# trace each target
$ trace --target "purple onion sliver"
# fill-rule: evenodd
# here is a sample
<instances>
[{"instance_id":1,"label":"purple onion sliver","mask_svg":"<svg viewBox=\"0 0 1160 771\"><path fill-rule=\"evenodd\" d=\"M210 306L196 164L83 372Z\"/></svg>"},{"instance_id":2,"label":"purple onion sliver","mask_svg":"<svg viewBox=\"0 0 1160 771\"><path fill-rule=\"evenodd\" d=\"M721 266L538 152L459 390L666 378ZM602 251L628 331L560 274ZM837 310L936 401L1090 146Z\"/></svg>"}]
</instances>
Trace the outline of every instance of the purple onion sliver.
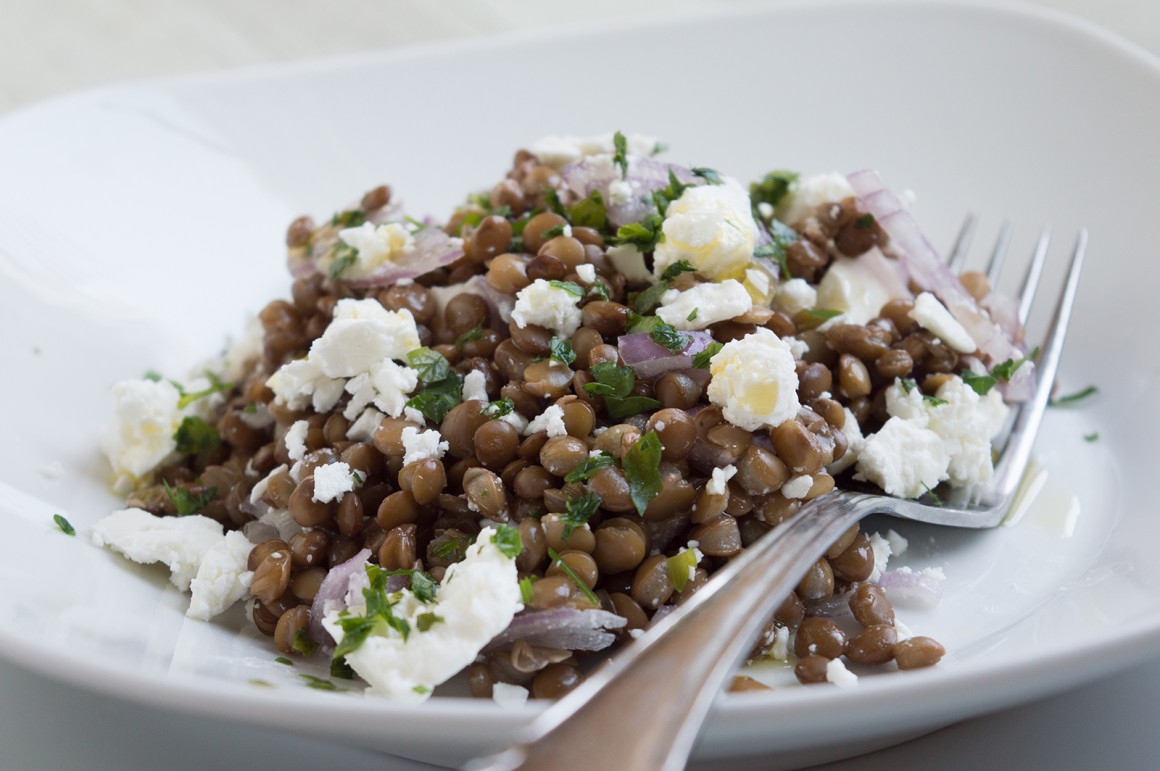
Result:
<instances>
[{"instance_id":1,"label":"purple onion sliver","mask_svg":"<svg viewBox=\"0 0 1160 771\"><path fill-rule=\"evenodd\" d=\"M692 367L692 357L706 348L714 340L709 333L700 331L683 332L689 339L689 343L680 352L675 353L655 342L648 333L636 333L621 336L618 341L618 350L623 361L632 368L638 377L650 378L671 370L684 370Z\"/></svg>"},{"instance_id":2,"label":"purple onion sliver","mask_svg":"<svg viewBox=\"0 0 1160 771\"><path fill-rule=\"evenodd\" d=\"M927 571L914 571L908 568L884 572L876 582L887 594L893 605L924 609L931 609L937 606L942 598L945 580Z\"/></svg>"},{"instance_id":3,"label":"purple onion sliver","mask_svg":"<svg viewBox=\"0 0 1160 771\"><path fill-rule=\"evenodd\" d=\"M357 581L360 574L364 583L369 586L365 571L365 566L371 554L370 550L363 549L346 561L332 568L320 585L311 606L308 632L311 638L321 644L333 646L336 642L322 626L321 621L326 609L326 605L330 600L345 604L345 598L351 587L352 577Z\"/></svg>"},{"instance_id":4,"label":"purple onion sliver","mask_svg":"<svg viewBox=\"0 0 1160 771\"><path fill-rule=\"evenodd\" d=\"M615 635L605 630L622 628L627 622L626 618L601 610L580 610L563 608L550 610L524 612L516 616L506 630L495 637L485 648L485 652L505 649L520 639L533 646L575 650L595 651L608 647L615 639Z\"/></svg>"}]
</instances>

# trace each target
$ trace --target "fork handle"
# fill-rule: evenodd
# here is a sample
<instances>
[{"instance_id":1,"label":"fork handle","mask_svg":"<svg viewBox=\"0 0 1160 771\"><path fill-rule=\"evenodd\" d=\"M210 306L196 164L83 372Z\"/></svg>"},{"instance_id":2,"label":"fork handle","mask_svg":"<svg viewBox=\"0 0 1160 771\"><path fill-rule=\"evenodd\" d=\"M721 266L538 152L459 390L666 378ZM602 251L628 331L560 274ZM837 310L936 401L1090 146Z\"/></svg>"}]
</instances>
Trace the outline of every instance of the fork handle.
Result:
<instances>
[{"instance_id":1,"label":"fork handle","mask_svg":"<svg viewBox=\"0 0 1160 771\"><path fill-rule=\"evenodd\" d=\"M630 768L672 770L683 769L702 725L725 680L749 650L774 610L810 567L847 528L875 510L875 497L836 491L805 504L797 514L749 546L681 607L599 668L588 680L547 710L514 737L517 742L502 753L469 765L476 770Z\"/></svg>"}]
</instances>

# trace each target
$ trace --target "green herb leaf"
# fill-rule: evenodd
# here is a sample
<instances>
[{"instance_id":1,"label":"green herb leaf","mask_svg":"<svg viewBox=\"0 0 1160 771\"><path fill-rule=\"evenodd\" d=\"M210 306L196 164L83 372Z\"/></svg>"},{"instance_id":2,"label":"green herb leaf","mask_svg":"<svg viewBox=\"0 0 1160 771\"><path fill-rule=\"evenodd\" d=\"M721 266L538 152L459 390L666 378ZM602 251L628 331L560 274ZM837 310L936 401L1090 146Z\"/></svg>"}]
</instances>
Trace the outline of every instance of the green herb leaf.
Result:
<instances>
[{"instance_id":1,"label":"green herb leaf","mask_svg":"<svg viewBox=\"0 0 1160 771\"><path fill-rule=\"evenodd\" d=\"M570 499L566 503L566 513L560 515L560 521L564 523L564 530L563 534L564 540L568 540L575 528L584 525L599 509L602 503L602 498L595 492L589 491L580 496Z\"/></svg>"},{"instance_id":2,"label":"green herb leaf","mask_svg":"<svg viewBox=\"0 0 1160 771\"><path fill-rule=\"evenodd\" d=\"M417 372L420 384L425 386L447 379L451 372L450 363L439 353L427 347L422 347L411 351L407 355L409 366Z\"/></svg>"},{"instance_id":3,"label":"green herb leaf","mask_svg":"<svg viewBox=\"0 0 1160 771\"><path fill-rule=\"evenodd\" d=\"M650 334L651 339L659 345L674 353L682 351L689 346L691 340L689 336L678 331L671 325L662 321L654 327Z\"/></svg>"},{"instance_id":4,"label":"green herb leaf","mask_svg":"<svg viewBox=\"0 0 1160 771\"><path fill-rule=\"evenodd\" d=\"M480 412L490 419L497 419L505 416L513 412L515 408L514 402L508 398L498 400L491 402Z\"/></svg>"},{"instance_id":5,"label":"green herb leaf","mask_svg":"<svg viewBox=\"0 0 1160 771\"><path fill-rule=\"evenodd\" d=\"M670 265L666 268L662 274L662 280L669 281L686 272L695 272L695 269L687 260L681 259Z\"/></svg>"},{"instance_id":6,"label":"green herb leaf","mask_svg":"<svg viewBox=\"0 0 1160 771\"><path fill-rule=\"evenodd\" d=\"M549 547L548 552L549 556L552 561L574 584L592 605L600 606L599 600L589 587L584 583L568 564L563 561L555 550Z\"/></svg>"},{"instance_id":7,"label":"green herb leaf","mask_svg":"<svg viewBox=\"0 0 1160 771\"><path fill-rule=\"evenodd\" d=\"M686 318L687 321L694 321L697 317L699 313L699 307L694 307L694 309L690 312Z\"/></svg>"},{"instance_id":8,"label":"green herb leaf","mask_svg":"<svg viewBox=\"0 0 1160 771\"><path fill-rule=\"evenodd\" d=\"M1072 404L1098 393L1098 387L1094 385L1090 385L1078 392L1051 399L1048 404L1051 406L1060 406Z\"/></svg>"},{"instance_id":9,"label":"green herb leaf","mask_svg":"<svg viewBox=\"0 0 1160 771\"><path fill-rule=\"evenodd\" d=\"M585 390L594 395L605 397L623 398L629 394L635 384L635 377L631 367L621 367L612 362L601 362L590 367L590 373L596 380L585 385Z\"/></svg>"},{"instance_id":10,"label":"green herb leaf","mask_svg":"<svg viewBox=\"0 0 1160 771\"><path fill-rule=\"evenodd\" d=\"M589 286L589 293L604 301L609 301L611 297L607 289L603 283L598 281Z\"/></svg>"},{"instance_id":11,"label":"green herb leaf","mask_svg":"<svg viewBox=\"0 0 1160 771\"><path fill-rule=\"evenodd\" d=\"M544 231L541 235L541 240L546 241L564 234L565 224L561 224L552 227Z\"/></svg>"},{"instance_id":12,"label":"green herb leaf","mask_svg":"<svg viewBox=\"0 0 1160 771\"><path fill-rule=\"evenodd\" d=\"M638 294L635 300L634 305L635 312L640 315L646 315L652 312L660 303L660 298L669 288L669 281L662 280L658 283L649 287Z\"/></svg>"},{"instance_id":13,"label":"green herb leaf","mask_svg":"<svg viewBox=\"0 0 1160 771\"><path fill-rule=\"evenodd\" d=\"M648 215L642 222L624 224L618 228L614 241L618 244L632 244L636 246L643 252L650 252L654 250L662 235L663 216L655 213Z\"/></svg>"},{"instance_id":14,"label":"green herb leaf","mask_svg":"<svg viewBox=\"0 0 1160 771\"><path fill-rule=\"evenodd\" d=\"M709 369L711 360L725 345L715 341L708 344L705 349L693 356L692 363L692 367L700 369Z\"/></svg>"},{"instance_id":15,"label":"green herb leaf","mask_svg":"<svg viewBox=\"0 0 1160 771\"><path fill-rule=\"evenodd\" d=\"M559 197L557 190L550 187L545 197L550 211L562 217L566 216L566 211L564 206Z\"/></svg>"},{"instance_id":16,"label":"green herb leaf","mask_svg":"<svg viewBox=\"0 0 1160 771\"><path fill-rule=\"evenodd\" d=\"M456 373L452 373L447 377L429 385L421 392L408 400L407 405L422 412L426 418L436 423L441 423L451 409L462 401L462 377Z\"/></svg>"},{"instance_id":17,"label":"green herb leaf","mask_svg":"<svg viewBox=\"0 0 1160 771\"><path fill-rule=\"evenodd\" d=\"M711 184L718 185L723 184L724 180L721 176L719 172L711 168L703 167L694 167L690 170L694 175L705 180Z\"/></svg>"},{"instance_id":18,"label":"green herb leaf","mask_svg":"<svg viewBox=\"0 0 1160 771\"><path fill-rule=\"evenodd\" d=\"M153 370L148 370L143 376L144 379L153 382L160 382L163 378L161 374Z\"/></svg>"},{"instance_id":19,"label":"green herb leaf","mask_svg":"<svg viewBox=\"0 0 1160 771\"><path fill-rule=\"evenodd\" d=\"M168 483L162 480L164 490L176 509L178 516L187 516L199 513L216 495L216 487L205 488L200 493L194 493L183 487L170 487Z\"/></svg>"},{"instance_id":20,"label":"green herb leaf","mask_svg":"<svg viewBox=\"0 0 1160 771\"><path fill-rule=\"evenodd\" d=\"M72 536L76 535L75 529L65 517L59 514L53 514L53 521L60 531L67 535Z\"/></svg>"},{"instance_id":21,"label":"green herb leaf","mask_svg":"<svg viewBox=\"0 0 1160 771\"><path fill-rule=\"evenodd\" d=\"M583 287L574 282L558 280L550 280L549 285L554 288L563 290L579 298L583 298L586 293Z\"/></svg>"},{"instance_id":22,"label":"green herb leaf","mask_svg":"<svg viewBox=\"0 0 1160 771\"><path fill-rule=\"evenodd\" d=\"M366 214L364 210L360 208L345 210L334 214L331 219L331 225L338 228L344 228L357 227L366 222Z\"/></svg>"},{"instance_id":23,"label":"green herb leaf","mask_svg":"<svg viewBox=\"0 0 1160 771\"><path fill-rule=\"evenodd\" d=\"M1008 382L1021 365L1037 356L1039 350L1037 346L1024 357L1017 360L1008 359L992 368L991 374L978 374L968 370L960 374L961 379L979 395L984 397L999 381Z\"/></svg>"},{"instance_id":24,"label":"green herb leaf","mask_svg":"<svg viewBox=\"0 0 1160 771\"><path fill-rule=\"evenodd\" d=\"M212 372L206 371L205 375L212 385L197 392L186 392L182 385L174 381L170 381L178 391L180 396L177 405L178 409L184 409L194 402L215 393L229 391L234 387L234 383L224 382Z\"/></svg>"},{"instance_id":25,"label":"green herb leaf","mask_svg":"<svg viewBox=\"0 0 1160 771\"><path fill-rule=\"evenodd\" d=\"M854 224L855 228L860 229L871 229L876 221L873 214L867 213L855 219Z\"/></svg>"},{"instance_id":26,"label":"green herb leaf","mask_svg":"<svg viewBox=\"0 0 1160 771\"><path fill-rule=\"evenodd\" d=\"M631 498L638 513L642 516L650 503L661 491L661 480L659 468L663 448L655 429L645 434L624 453L622 463L626 479L629 485Z\"/></svg>"},{"instance_id":27,"label":"green herb leaf","mask_svg":"<svg viewBox=\"0 0 1160 771\"><path fill-rule=\"evenodd\" d=\"M294 662L287 658L282 656L278 656L273 660L277 663L287 666L294 666Z\"/></svg>"},{"instance_id":28,"label":"green herb leaf","mask_svg":"<svg viewBox=\"0 0 1160 771\"><path fill-rule=\"evenodd\" d=\"M1098 432L1092 432L1094 433L1084 434L1083 438L1086 442L1093 443L1099 440L1100 436Z\"/></svg>"},{"instance_id":29,"label":"green herb leaf","mask_svg":"<svg viewBox=\"0 0 1160 771\"><path fill-rule=\"evenodd\" d=\"M521 553L523 547L519 529L501 524L496 527L496 531L492 537L492 542L502 554L513 559Z\"/></svg>"},{"instance_id":30,"label":"green herb leaf","mask_svg":"<svg viewBox=\"0 0 1160 771\"><path fill-rule=\"evenodd\" d=\"M567 217L574 226L588 227L598 230L606 229L608 222L606 205L599 190L594 190L590 195L568 208Z\"/></svg>"},{"instance_id":31,"label":"green herb leaf","mask_svg":"<svg viewBox=\"0 0 1160 771\"><path fill-rule=\"evenodd\" d=\"M1017 360L1008 359L993 368L991 374L1004 382L1009 382L1019 368L1026 362L1034 359L1038 354L1039 348L1035 347L1025 356Z\"/></svg>"},{"instance_id":32,"label":"green herb leaf","mask_svg":"<svg viewBox=\"0 0 1160 771\"><path fill-rule=\"evenodd\" d=\"M173 435L177 452L184 454L195 454L203 452L213 452L220 447L221 439L217 429L198 416L186 416Z\"/></svg>"},{"instance_id":33,"label":"green herb leaf","mask_svg":"<svg viewBox=\"0 0 1160 771\"><path fill-rule=\"evenodd\" d=\"M554 336L550 339L550 359L557 362L569 366L575 362L577 355L573 349L570 340Z\"/></svg>"},{"instance_id":34,"label":"green herb leaf","mask_svg":"<svg viewBox=\"0 0 1160 771\"><path fill-rule=\"evenodd\" d=\"M763 202L775 207L788 192L792 183L798 179L799 173L785 170L776 170L766 174L762 182L750 184L750 198L754 207Z\"/></svg>"},{"instance_id":35,"label":"green herb leaf","mask_svg":"<svg viewBox=\"0 0 1160 771\"><path fill-rule=\"evenodd\" d=\"M431 689L427 686L420 684L416 684L412 689L416 694L424 695L430 693Z\"/></svg>"},{"instance_id":36,"label":"green herb leaf","mask_svg":"<svg viewBox=\"0 0 1160 771\"><path fill-rule=\"evenodd\" d=\"M947 404L947 401L933 396L923 394L923 402L932 407L935 407Z\"/></svg>"},{"instance_id":37,"label":"green herb leaf","mask_svg":"<svg viewBox=\"0 0 1160 771\"><path fill-rule=\"evenodd\" d=\"M337 686L331 681L308 674L303 673L297 676L304 681L308 687L316 690L329 691L338 691Z\"/></svg>"},{"instance_id":38,"label":"green herb leaf","mask_svg":"<svg viewBox=\"0 0 1160 771\"><path fill-rule=\"evenodd\" d=\"M910 378L899 378L899 384L905 394L909 394L918 387L916 381Z\"/></svg>"},{"instance_id":39,"label":"green herb leaf","mask_svg":"<svg viewBox=\"0 0 1160 771\"><path fill-rule=\"evenodd\" d=\"M626 139L622 132L618 131L614 134L613 140L615 152L613 159L614 165L620 166L622 179L626 179L628 170L627 147Z\"/></svg>"},{"instance_id":40,"label":"green herb leaf","mask_svg":"<svg viewBox=\"0 0 1160 771\"><path fill-rule=\"evenodd\" d=\"M410 582L412 592L417 599L425 603L434 602L436 598L438 585L430 575L421 570L410 571Z\"/></svg>"},{"instance_id":41,"label":"green herb leaf","mask_svg":"<svg viewBox=\"0 0 1160 771\"><path fill-rule=\"evenodd\" d=\"M974 390L979 396L984 396L998 383L998 379L991 375L987 374L978 374L968 370L963 372L960 376L964 383Z\"/></svg>"},{"instance_id":42,"label":"green herb leaf","mask_svg":"<svg viewBox=\"0 0 1160 771\"><path fill-rule=\"evenodd\" d=\"M356 263L358 255L358 249L343 242L338 244L335 248L333 257L327 270L328 279L335 280L340 278L341 274Z\"/></svg>"},{"instance_id":43,"label":"green herb leaf","mask_svg":"<svg viewBox=\"0 0 1160 771\"><path fill-rule=\"evenodd\" d=\"M930 496L933 502L936 507L942 507L943 503L939 496L928 486L924 483L920 483L926 492L926 494Z\"/></svg>"},{"instance_id":44,"label":"green herb leaf","mask_svg":"<svg viewBox=\"0 0 1160 771\"><path fill-rule=\"evenodd\" d=\"M455 343L456 348L460 348L467 343L482 339L484 335L482 322L481 322L458 337Z\"/></svg>"},{"instance_id":45,"label":"green herb leaf","mask_svg":"<svg viewBox=\"0 0 1160 771\"><path fill-rule=\"evenodd\" d=\"M425 612L420 614L416 618L416 625L419 632L426 632L436 623L444 621L443 617L431 612Z\"/></svg>"},{"instance_id":46,"label":"green herb leaf","mask_svg":"<svg viewBox=\"0 0 1160 771\"><path fill-rule=\"evenodd\" d=\"M842 315L845 312L833 309L821 309L815 308L807 310L807 315L813 318L823 321L827 321Z\"/></svg>"},{"instance_id":47,"label":"green herb leaf","mask_svg":"<svg viewBox=\"0 0 1160 771\"><path fill-rule=\"evenodd\" d=\"M317 650L318 644L308 636L307 632L303 629L298 629L295 634L291 646L292 650L304 656L312 656Z\"/></svg>"},{"instance_id":48,"label":"green herb leaf","mask_svg":"<svg viewBox=\"0 0 1160 771\"><path fill-rule=\"evenodd\" d=\"M641 396L631 396L626 398L616 399L605 398L605 404L609 417L618 420L661 408L662 404L654 398Z\"/></svg>"},{"instance_id":49,"label":"green herb leaf","mask_svg":"<svg viewBox=\"0 0 1160 771\"><path fill-rule=\"evenodd\" d=\"M524 578L520 579L519 584L522 602L526 605L530 604L533 598L533 584L535 579L530 576L525 576Z\"/></svg>"},{"instance_id":50,"label":"green herb leaf","mask_svg":"<svg viewBox=\"0 0 1160 771\"><path fill-rule=\"evenodd\" d=\"M678 592L683 591L688 582L691 571L696 569L697 563L696 552L692 549L685 549L666 559L666 572L674 588Z\"/></svg>"},{"instance_id":51,"label":"green herb leaf","mask_svg":"<svg viewBox=\"0 0 1160 771\"><path fill-rule=\"evenodd\" d=\"M651 152L652 155L658 155L668 151L669 147L667 143L661 141L657 141L654 146Z\"/></svg>"},{"instance_id":52,"label":"green herb leaf","mask_svg":"<svg viewBox=\"0 0 1160 771\"><path fill-rule=\"evenodd\" d=\"M566 483L573 483L585 481L601 469L616 465L616 460L612 456L602 451L599 455L588 457L570 471L564 478Z\"/></svg>"},{"instance_id":53,"label":"green herb leaf","mask_svg":"<svg viewBox=\"0 0 1160 771\"><path fill-rule=\"evenodd\" d=\"M332 677L349 680L353 680L354 676L354 671L344 659L332 659L329 670Z\"/></svg>"}]
</instances>

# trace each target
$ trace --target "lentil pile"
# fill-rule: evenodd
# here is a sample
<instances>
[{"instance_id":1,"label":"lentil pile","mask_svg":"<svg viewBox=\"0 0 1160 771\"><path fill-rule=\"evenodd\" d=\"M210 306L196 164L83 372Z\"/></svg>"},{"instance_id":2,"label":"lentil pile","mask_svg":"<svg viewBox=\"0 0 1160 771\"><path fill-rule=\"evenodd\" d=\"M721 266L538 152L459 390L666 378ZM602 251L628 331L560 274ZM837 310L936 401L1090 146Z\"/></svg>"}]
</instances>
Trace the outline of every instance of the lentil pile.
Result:
<instances>
[{"instance_id":1,"label":"lentil pile","mask_svg":"<svg viewBox=\"0 0 1160 771\"><path fill-rule=\"evenodd\" d=\"M513 553L524 609L517 618L557 610L602 610L623 620L606 628L621 645L688 598L751 543L854 473L857 450L892 417L891 398L945 402L944 386L978 363L915 319L915 289L904 282L862 316L851 296L827 307L827 274L894 263L885 231L831 175L810 181L775 171L747 191L711 169L684 169L628 149L620 134L604 153L561 159L521 150L501 182L454 211L445 225L402 218L389 188L379 186L323 224L302 216L288 227L291 294L262 308L260 348L234 383L213 378L206 415L181 426L194 436L128 495L128 504L164 518L198 513L259 540L248 556L253 623L286 656L314 655L319 640L312 606L329 573L365 550L395 590L440 582L487 526L519 535ZM780 606L754 654L788 660L802 683L834 682L842 658L856 665L912 668L938 663L944 649L932 639L899 634L887 592L879 586L871 537L854 525L836 541ZM490 697L498 683L525 686L536 699L558 697L582 681L586 651L523 638L488 645L467 669L472 694ZM395 340L402 347L369 370L346 361L378 343L360 339L344 352L322 344L337 319L381 318L407 327ZM692 209L698 189L727 211L712 239L702 227L713 207ZM979 302L989 295L984 276L968 274L961 284ZM737 372L723 365L736 343L753 346L757 360L742 346ZM298 372L317 360L346 372ZM577 168L593 175L586 186L576 181ZM739 691L764 686L739 677Z\"/></svg>"}]
</instances>

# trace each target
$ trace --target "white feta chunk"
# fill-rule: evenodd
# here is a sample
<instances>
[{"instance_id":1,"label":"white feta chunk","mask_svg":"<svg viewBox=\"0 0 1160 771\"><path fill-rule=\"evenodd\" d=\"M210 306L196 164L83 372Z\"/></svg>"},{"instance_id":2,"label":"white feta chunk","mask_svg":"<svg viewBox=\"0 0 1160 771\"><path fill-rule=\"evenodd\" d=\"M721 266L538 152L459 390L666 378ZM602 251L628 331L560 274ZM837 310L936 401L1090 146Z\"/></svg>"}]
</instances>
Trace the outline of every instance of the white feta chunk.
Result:
<instances>
[{"instance_id":1,"label":"white feta chunk","mask_svg":"<svg viewBox=\"0 0 1160 771\"><path fill-rule=\"evenodd\" d=\"M318 364L308 358L288 362L273 373L267 381L267 385L275 395L275 401L293 410L302 410L311 405L318 412L325 412L332 409L343 393L344 380L329 377L323 374Z\"/></svg>"},{"instance_id":2,"label":"white feta chunk","mask_svg":"<svg viewBox=\"0 0 1160 771\"><path fill-rule=\"evenodd\" d=\"M306 452L306 440L309 430L309 423L305 420L298 420L288 428L283 438L284 443L287 450L288 456L292 461L298 461L302 460Z\"/></svg>"},{"instance_id":3,"label":"white feta chunk","mask_svg":"<svg viewBox=\"0 0 1160 771\"><path fill-rule=\"evenodd\" d=\"M401 436L405 453L403 461L404 465L427 459L441 459L449 448L449 442L443 441L442 434L437 430L430 430L422 431L410 426L403 428Z\"/></svg>"},{"instance_id":4,"label":"white feta chunk","mask_svg":"<svg viewBox=\"0 0 1160 771\"><path fill-rule=\"evenodd\" d=\"M699 284L685 291L670 290L662 295L661 302L655 313L663 321L680 330L700 330L720 321L728 320L744 314L754 306L751 296L741 283L733 279L728 279L720 283Z\"/></svg>"},{"instance_id":5,"label":"white feta chunk","mask_svg":"<svg viewBox=\"0 0 1160 771\"><path fill-rule=\"evenodd\" d=\"M623 275L630 284L653 283L653 276L646 266L643 255L634 244L622 244L610 247L606 252L606 257L615 269Z\"/></svg>"},{"instance_id":6,"label":"white feta chunk","mask_svg":"<svg viewBox=\"0 0 1160 771\"><path fill-rule=\"evenodd\" d=\"M827 466L827 472L832 476L843 472L855 464L860 454L865 442L859 423L848 407L844 407L845 420L841 429L847 440L847 450L841 457Z\"/></svg>"},{"instance_id":7,"label":"white feta chunk","mask_svg":"<svg viewBox=\"0 0 1160 771\"><path fill-rule=\"evenodd\" d=\"M806 474L793 477L784 483L780 489L783 496L788 499L801 499L808 493L813 484L813 480L811 476Z\"/></svg>"},{"instance_id":8,"label":"white feta chunk","mask_svg":"<svg viewBox=\"0 0 1160 771\"><path fill-rule=\"evenodd\" d=\"M883 282L875 270L873 261L858 258L836 257L817 286L815 307L842 312L842 316L826 323L865 324L879 315L881 308L895 296L895 290Z\"/></svg>"},{"instance_id":9,"label":"white feta chunk","mask_svg":"<svg viewBox=\"0 0 1160 771\"><path fill-rule=\"evenodd\" d=\"M712 470L710 478L706 484L705 491L711 495L724 495L727 491L727 482L737 474L737 468L731 464L724 467L717 467Z\"/></svg>"},{"instance_id":10,"label":"white feta chunk","mask_svg":"<svg viewBox=\"0 0 1160 771\"><path fill-rule=\"evenodd\" d=\"M802 278L792 278L779 284L772 305L774 309L792 316L800 311L814 309L818 303L818 291Z\"/></svg>"},{"instance_id":11,"label":"white feta chunk","mask_svg":"<svg viewBox=\"0 0 1160 771\"><path fill-rule=\"evenodd\" d=\"M552 285L548 280L538 279L518 292L512 318L520 329L532 324L550 329L560 336L570 338L580 326L582 317L578 303L582 298L568 290Z\"/></svg>"},{"instance_id":12,"label":"white feta chunk","mask_svg":"<svg viewBox=\"0 0 1160 771\"><path fill-rule=\"evenodd\" d=\"M338 461L319 466L313 471L314 487L313 501L324 503L341 500L344 495L354 489L354 479L350 466L346 462Z\"/></svg>"},{"instance_id":13,"label":"white feta chunk","mask_svg":"<svg viewBox=\"0 0 1160 771\"><path fill-rule=\"evenodd\" d=\"M420 347L418 332L413 316L408 309L392 311L386 309L375 299L358 300L343 299L336 304L333 319L321 336L310 346L309 359L317 363L323 374L331 378L350 377L369 371L372 367L385 359L405 359L409 352Z\"/></svg>"},{"instance_id":14,"label":"white feta chunk","mask_svg":"<svg viewBox=\"0 0 1160 771\"><path fill-rule=\"evenodd\" d=\"M626 180L616 180L610 183L608 191L609 197L609 203L617 206L627 204L632 200L633 190L631 183Z\"/></svg>"},{"instance_id":15,"label":"white feta chunk","mask_svg":"<svg viewBox=\"0 0 1160 771\"><path fill-rule=\"evenodd\" d=\"M977 349L977 345L969 333L954 317L946 307L930 292L921 292L915 300L914 307L908 315L923 328L931 332L956 351L960 353L972 353Z\"/></svg>"},{"instance_id":16,"label":"white feta chunk","mask_svg":"<svg viewBox=\"0 0 1160 771\"><path fill-rule=\"evenodd\" d=\"M415 248L415 237L402 223L377 224L370 222L365 222L358 226L340 230L338 236L341 241L355 250L354 261L341 270L341 276L345 279L355 279L367 277L383 266L397 261L411 254ZM332 250L320 260L319 266L322 271L329 272L337 255Z\"/></svg>"},{"instance_id":17,"label":"white feta chunk","mask_svg":"<svg viewBox=\"0 0 1160 771\"><path fill-rule=\"evenodd\" d=\"M173 384L165 380L156 381L140 379L119 382L113 388L114 420L104 436L103 449L113 469L115 490L120 493L126 493L138 486L150 473L176 450L174 435L187 413L179 407L180 393Z\"/></svg>"},{"instance_id":18,"label":"white feta chunk","mask_svg":"<svg viewBox=\"0 0 1160 771\"><path fill-rule=\"evenodd\" d=\"M788 193L779 203L776 210L779 219L791 225L801 222L813 215L817 207L824 203L835 203L855 195L854 190L844 175L836 171L796 179L790 186Z\"/></svg>"},{"instance_id":19,"label":"white feta chunk","mask_svg":"<svg viewBox=\"0 0 1160 771\"><path fill-rule=\"evenodd\" d=\"M550 438L568 435L563 418L564 413L562 407L555 405L549 405L542 414L534 418L524 429L524 434L529 436L545 430Z\"/></svg>"},{"instance_id":20,"label":"white feta chunk","mask_svg":"<svg viewBox=\"0 0 1160 771\"><path fill-rule=\"evenodd\" d=\"M385 417L383 413L371 406L362 411L349 427L346 434L347 439L357 442L368 442L373 440L374 432Z\"/></svg>"},{"instance_id":21,"label":"white feta chunk","mask_svg":"<svg viewBox=\"0 0 1160 771\"><path fill-rule=\"evenodd\" d=\"M488 402L489 398L486 388L486 377L482 371L474 369L465 376L462 388L462 397L463 401L475 401Z\"/></svg>"},{"instance_id":22,"label":"white feta chunk","mask_svg":"<svg viewBox=\"0 0 1160 771\"><path fill-rule=\"evenodd\" d=\"M843 662L839 657L831 660L827 663L826 670L826 678L828 682L835 685L840 688L849 688L856 687L859 678L852 672L848 670Z\"/></svg>"},{"instance_id":23,"label":"white feta chunk","mask_svg":"<svg viewBox=\"0 0 1160 771\"><path fill-rule=\"evenodd\" d=\"M882 488L887 494L907 498L915 498L938 485L945 473L949 459L943 441L938 434L911 421L892 416L879 431L867 437L857 461L855 479L870 481Z\"/></svg>"},{"instance_id":24,"label":"white feta chunk","mask_svg":"<svg viewBox=\"0 0 1160 771\"><path fill-rule=\"evenodd\" d=\"M210 518L200 515L177 517L157 517L142 509L131 508L113 512L94 525L91 535L92 542L99 547L108 547L139 564L165 563L171 571L170 581L181 591L187 591L206 553L223 538L221 525Z\"/></svg>"},{"instance_id":25,"label":"white feta chunk","mask_svg":"<svg viewBox=\"0 0 1160 771\"><path fill-rule=\"evenodd\" d=\"M586 263L577 266L576 271L578 278L586 284L593 284L596 280L596 269L594 265Z\"/></svg>"},{"instance_id":26,"label":"white feta chunk","mask_svg":"<svg viewBox=\"0 0 1160 771\"><path fill-rule=\"evenodd\" d=\"M559 170L566 166L591 156L604 155L612 155L615 151L614 136L612 132L588 137L564 136L551 135L543 137L532 144L529 150L541 164L547 165ZM625 137L626 152L630 155L650 156L658 145L657 138L643 135L631 134Z\"/></svg>"},{"instance_id":27,"label":"white feta chunk","mask_svg":"<svg viewBox=\"0 0 1160 771\"><path fill-rule=\"evenodd\" d=\"M492 685L492 698L496 703L506 707L520 706L526 703L529 697L529 693L528 689L521 686L501 682L497 682Z\"/></svg>"},{"instance_id":28,"label":"white feta chunk","mask_svg":"<svg viewBox=\"0 0 1160 771\"><path fill-rule=\"evenodd\" d=\"M679 199L669 204L664 214L662 229L664 237L654 251L654 275L658 277L670 266L681 260L686 260L703 276L713 279L742 274L753 257L757 232L747 191L733 178L726 177L724 183L687 187Z\"/></svg>"},{"instance_id":29,"label":"white feta chunk","mask_svg":"<svg viewBox=\"0 0 1160 771\"><path fill-rule=\"evenodd\" d=\"M248 557L254 545L240 532L232 530L206 551L202 558L196 574L190 585L191 595L190 604L186 614L190 618L206 621L220 614L247 595L253 574L248 568Z\"/></svg>"},{"instance_id":30,"label":"white feta chunk","mask_svg":"<svg viewBox=\"0 0 1160 771\"><path fill-rule=\"evenodd\" d=\"M711 402L721 407L726 420L735 425L751 431L767 426L774 427L796 416L800 404L797 396L798 380L793 356L788 345L769 329L760 328L741 339L726 343L710 361L711 378L708 388L708 395Z\"/></svg>"}]
</instances>

